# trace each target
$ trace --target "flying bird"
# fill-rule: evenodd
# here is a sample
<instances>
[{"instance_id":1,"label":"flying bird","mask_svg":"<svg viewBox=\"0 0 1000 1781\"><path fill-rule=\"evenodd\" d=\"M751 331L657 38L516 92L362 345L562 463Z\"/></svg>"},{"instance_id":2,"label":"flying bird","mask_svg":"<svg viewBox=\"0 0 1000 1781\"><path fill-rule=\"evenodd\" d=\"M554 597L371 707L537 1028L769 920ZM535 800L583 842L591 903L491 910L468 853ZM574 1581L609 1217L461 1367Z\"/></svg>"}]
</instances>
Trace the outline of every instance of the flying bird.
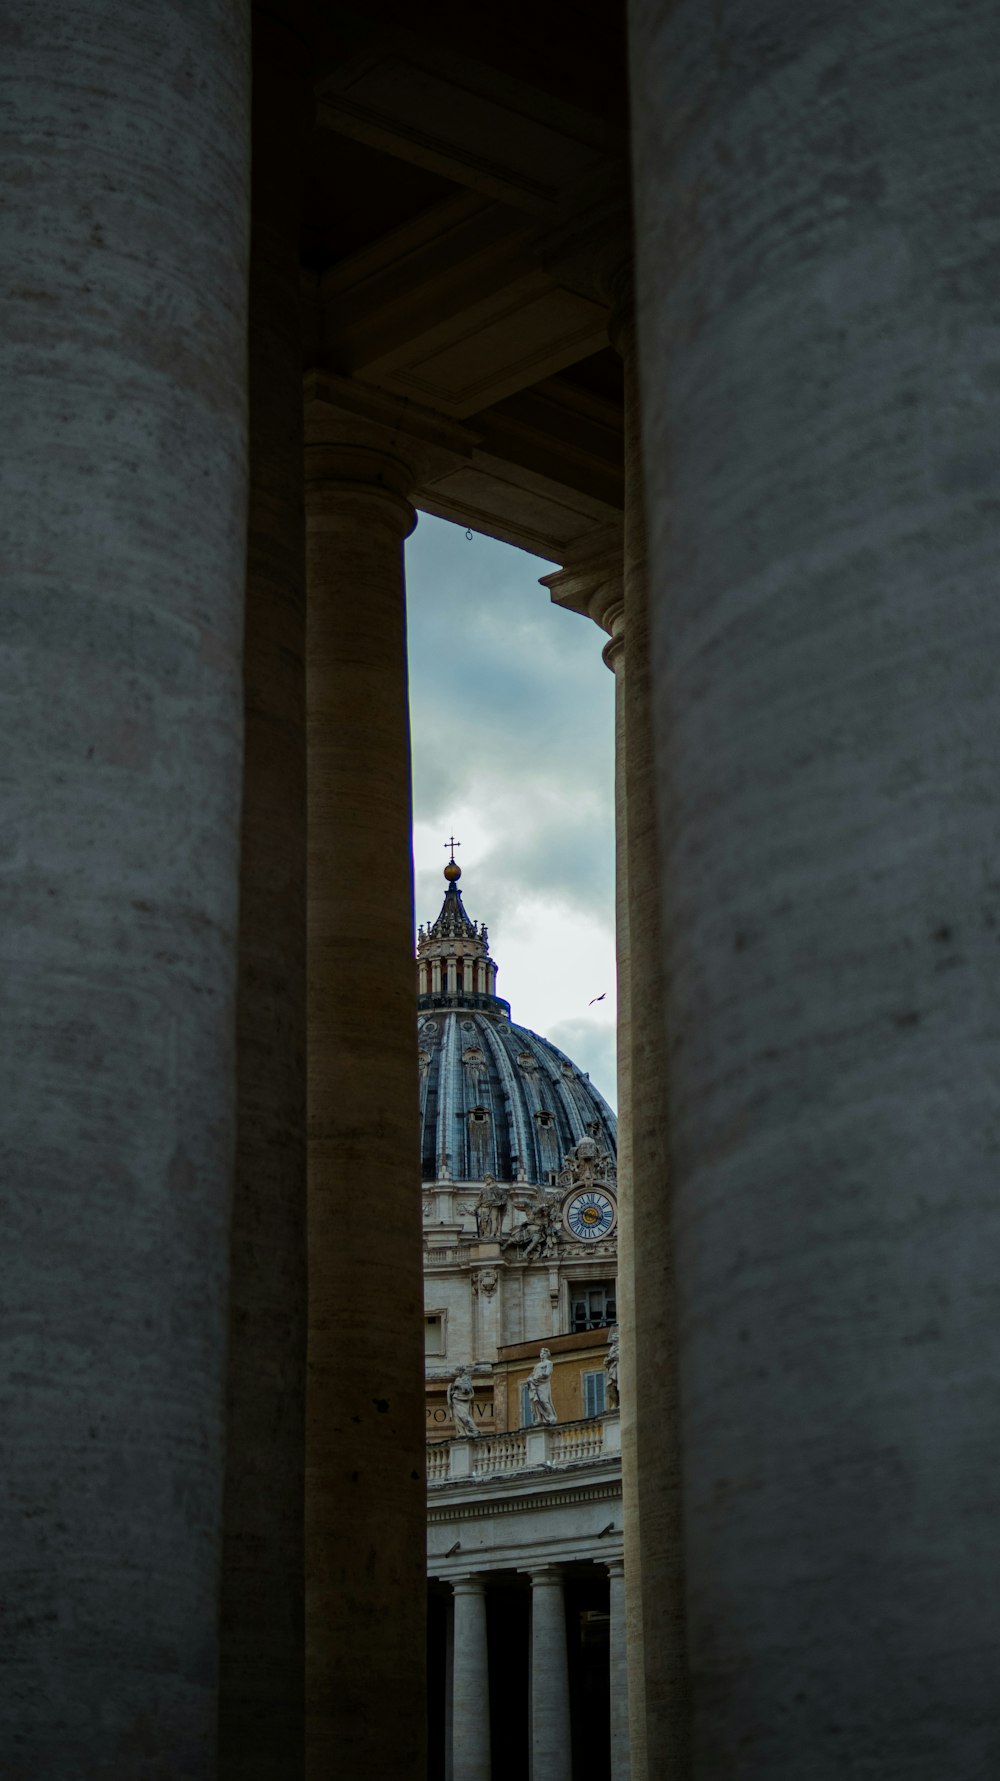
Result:
<instances>
[{"instance_id":1,"label":"flying bird","mask_svg":"<svg viewBox=\"0 0 1000 1781\"><path fill-rule=\"evenodd\" d=\"M589 1006L604 999L607 992L601 992L601 994L592 998L588 1005Z\"/></svg>"}]
</instances>

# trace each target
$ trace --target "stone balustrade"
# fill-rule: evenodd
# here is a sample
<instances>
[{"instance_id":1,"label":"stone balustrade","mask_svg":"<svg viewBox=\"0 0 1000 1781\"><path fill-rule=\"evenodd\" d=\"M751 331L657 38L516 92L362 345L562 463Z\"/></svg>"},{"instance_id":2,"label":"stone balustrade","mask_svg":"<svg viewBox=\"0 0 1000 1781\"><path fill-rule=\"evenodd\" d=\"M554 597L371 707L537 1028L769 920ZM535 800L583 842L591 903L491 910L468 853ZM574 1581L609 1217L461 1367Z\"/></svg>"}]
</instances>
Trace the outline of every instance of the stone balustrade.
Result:
<instances>
[{"instance_id":1,"label":"stone balustrade","mask_svg":"<svg viewBox=\"0 0 1000 1781\"><path fill-rule=\"evenodd\" d=\"M427 1452L427 1478L429 1484L436 1484L447 1480L449 1475L449 1455L448 1451L449 1443L441 1442L429 1446Z\"/></svg>"},{"instance_id":2,"label":"stone balustrade","mask_svg":"<svg viewBox=\"0 0 1000 1781\"><path fill-rule=\"evenodd\" d=\"M619 1414L612 1411L599 1417L552 1425L539 1425L503 1433L431 1443L427 1449L427 1480L430 1488L465 1480L480 1480L545 1468L556 1470L617 1458L621 1450Z\"/></svg>"}]
</instances>

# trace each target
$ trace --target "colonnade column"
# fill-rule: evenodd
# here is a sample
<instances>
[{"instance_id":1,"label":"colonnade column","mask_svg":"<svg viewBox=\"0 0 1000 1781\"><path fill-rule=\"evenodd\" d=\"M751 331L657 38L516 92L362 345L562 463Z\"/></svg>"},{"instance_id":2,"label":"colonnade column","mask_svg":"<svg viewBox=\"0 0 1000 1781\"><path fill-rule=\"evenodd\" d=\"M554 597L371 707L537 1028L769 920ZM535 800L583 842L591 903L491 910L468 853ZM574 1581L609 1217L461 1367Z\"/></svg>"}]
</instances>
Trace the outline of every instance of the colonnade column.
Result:
<instances>
[{"instance_id":1,"label":"colonnade column","mask_svg":"<svg viewBox=\"0 0 1000 1781\"><path fill-rule=\"evenodd\" d=\"M571 1781L572 1769L571 1729L564 1593L561 1574L558 1566L547 1566L530 1571L532 1591L531 1614L531 1781Z\"/></svg>"},{"instance_id":2,"label":"colonnade column","mask_svg":"<svg viewBox=\"0 0 1000 1781\"><path fill-rule=\"evenodd\" d=\"M1000 1369L998 1253L1000 825L997 820L996 193L998 12L993 0L866 6L861 36L855 9L767 1L714 16L696 0L632 0L630 52L642 378L651 558L652 641L674 1193L658 1220L676 1234L689 1631L694 1687L694 1772L701 1781L987 1774L1000 1746L1000 1602L982 1567L994 1544L1000 1425L991 1410Z\"/></svg>"},{"instance_id":3,"label":"colonnade column","mask_svg":"<svg viewBox=\"0 0 1000 1781\"><path fill-rule=\"evenodd\" d=\"M615 278L611 336L624 365L626 502L623 571L624 611L605 653L616 673L617 816L619 888L617 911L626 935L625 960L619 959L619 997L624 983L625 1031L618 1053L625 1066L623 1111L625 1176L619 1244L622 1285L622 1374L623 1504L630 1655L628 1668L632 1771L637 1781L683 1781L688 1772L689 1703L685 1623L683 1535L681 1518L672 1173L667 1086L667 1042L656 806L647 552L636 338L631 265Z\"/></svg>"},{"instance_id":4,"label":"colonnade column","mask_svg":"<svg viewBox=\"0 0 1000 1781\"><path fill-rule=\"evenodd\" d=\"M631 1773L630 1757L626 1594L623 1558L607 1562L610 1590L610 1640L609 1663L610 1725L610 1781L630 1781Z\"/></svg>"},{"instance_id":5,"label":"colonnade column","mask_svg":"<svg viewBox=\"0 0 1000 1781\"><path fill-rule=\"evenodd\" d=\"M630 913L628 888L627 723L624 579L621 575L621 598L602 615L601 623L611 632L602 657L615 676L615 789L617 1022L616 1027L618 1131L617 1167L618 1215L617 1311L620 1341L620 1403L622 1458L623 1524L635 1579L631 1591L624 1586L625 1560L622 1564L622 1613L627 1631L629 1660L622 1677L627 1741L636 1776L645 1776L645 1678L639 1526L637 1439L634 1385L637 1369L634 1271L636 1250L634 1211L631 1084L632 1054Z\"/></svg>"},{"instance_id":6,"label":"colonnade column","mask_svg":"<svg viewBox=\"0 0 1000 1781\"><path fill-rule=\"evenodd\" d=\"M452 1715L452 1781L490 1781L491 1766L489 1677L485 1588L482 1578L469 1577L454 1580Z\"/></svg>"},{"instance_id":7,"label":"colonnade column","mask_svg":"<svg viewBox=\"0 0 1000 1781\"><path fill-rule=\"evenodd\" d=\"M302 367L298 220L299 146L307 110L301 41L283 20L260 5L253 12L252 223L249 320L250 476L244 654L245 728L239 952L236 1176L233 1209L220 1691L220 1775L246 1781L281 1781L301 1769L303 1732L303 1505L306 1281L305 1082L305 628Z\"/></svg>"},{"instance_id":8,"label":"colonnade column","mask_svg":"<svg viewBox=\"0 0 1000 1781\"><path fill-rule=\"evenodd\" d=\"M414 524L409 466L381 451L350 445L308 445L306 455L308 632L307 675L309 854L308 886L309 1368L307 1395L306 1596L307 1777L325 1781L334 1767L362 1781L422 1781L424 1768L425 1476L422 1416L422 1289L417 1094L413 1031L414 998L410 771L402 542Z\"/></svg>"},{"instance_id":9,"label":"colonnade column","mask_svg":"<svg viewBox=\"0 0 1000 1781\"><path fill-rule=\"evenodd\" d=\"M2 1315L5 1524L2 1576L0 1771L9 1776L133 1775L145 1763L186 1781L214 1775L227 1282L234 1126L235 1000L242 728L241 657L246 506L246 300L249 180L249 9L237 0L211 0L192 8L56 0L18 9L0 61L5 252L19 274L6 282L0 340L4 394L0 473L5 493L2 903L3 1040L0 1081L6 1257Z\"/></svg>"}]
</instances>

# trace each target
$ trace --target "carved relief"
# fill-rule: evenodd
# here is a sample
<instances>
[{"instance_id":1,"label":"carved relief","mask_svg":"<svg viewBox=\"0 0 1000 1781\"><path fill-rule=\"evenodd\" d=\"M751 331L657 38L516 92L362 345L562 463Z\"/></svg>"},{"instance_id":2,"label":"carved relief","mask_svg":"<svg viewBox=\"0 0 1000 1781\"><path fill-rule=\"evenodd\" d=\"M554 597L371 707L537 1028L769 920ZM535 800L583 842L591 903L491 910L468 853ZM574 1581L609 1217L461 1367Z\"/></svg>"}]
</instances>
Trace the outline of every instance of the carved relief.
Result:
<instances>
[{"instance_id":1,"label":"carved relief","mask_svg":"<svg viewBox=\"0 0 1000 1781\"><path fill-rule=\"evenodd\" d=\"M566 1154L563 1167L558 1176L559 1187L564 1191L574 1188L600 1187L615 1190L618 1172L609 1153L600 1146L596 1138L601 1128L595 1123L588 1126L588 1135L582 1138Z\"/></svg>"}]
</instances>

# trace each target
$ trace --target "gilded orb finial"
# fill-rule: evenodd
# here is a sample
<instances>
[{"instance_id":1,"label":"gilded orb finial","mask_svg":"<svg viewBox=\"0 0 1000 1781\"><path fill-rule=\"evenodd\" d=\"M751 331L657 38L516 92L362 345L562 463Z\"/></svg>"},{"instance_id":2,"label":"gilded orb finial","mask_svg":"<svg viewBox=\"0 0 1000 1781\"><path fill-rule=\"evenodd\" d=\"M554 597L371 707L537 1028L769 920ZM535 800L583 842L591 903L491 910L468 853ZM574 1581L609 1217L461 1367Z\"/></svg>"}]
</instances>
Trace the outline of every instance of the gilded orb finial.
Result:
<instances>
[{"instance_id":1,"label":"gilded orb finial","mask_svg":"<svg viewBox=\"0 0 1000 1781\"><path fill-rule=\"evenodd\" d=\"M449 852L449 861L444 870L444 876L449 883L456 882L461 876L461 869L457 864L454 857L454 849L462 844L452 837L444 845Z\"/></svg>"}]
</instances>

